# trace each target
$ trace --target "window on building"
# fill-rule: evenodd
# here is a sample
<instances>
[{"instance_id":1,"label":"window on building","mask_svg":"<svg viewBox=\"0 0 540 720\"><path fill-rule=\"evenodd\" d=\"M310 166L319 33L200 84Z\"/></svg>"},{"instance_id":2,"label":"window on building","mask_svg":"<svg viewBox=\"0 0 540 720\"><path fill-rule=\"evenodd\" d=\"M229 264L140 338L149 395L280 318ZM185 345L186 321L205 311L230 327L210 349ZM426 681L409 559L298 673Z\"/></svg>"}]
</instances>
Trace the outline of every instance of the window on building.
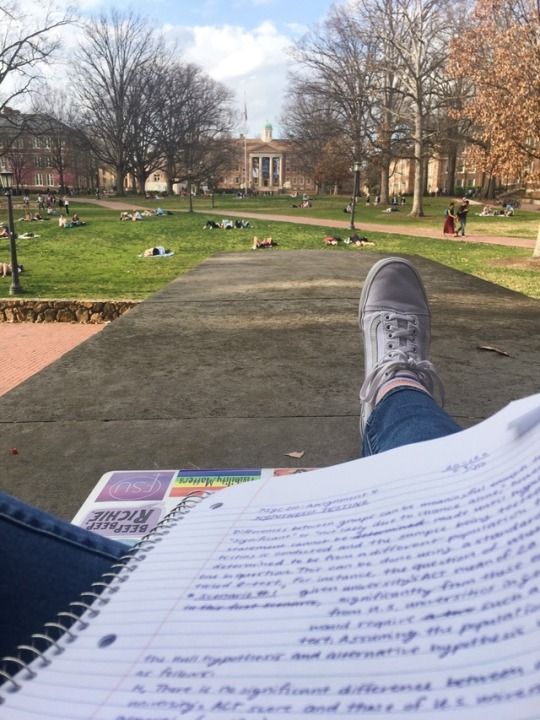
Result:
<instances>
[{"instance_id":1,"label":"window on building","mask_svg":"<svg viewBox=\"0 0 540 720\"><path fill-rule=\"evenodd\" d=\"M38 186L42 186L44 185L43 180L43 175L40 173L36 173L35 176L35 185Z\"/></svg>"},{"instance_id":2,"label":"window on building","mask_svg":"<svg viewBox=\"0 0 540 720\"><path fill-rule=\"evenodd\" d=\"M302 176L300 177L299 178L299 185L304 185L304 177Z\"/></svg>"},{"instance_id":3,"label":"window on building","mask_svg":"<svg viewBox=\"0 0 540 720\"><path fill-rule=\"evenodd\" d=\"M47 186L49 186L49 187L54 185L54 178L52 174L47 174Z\"/></svg>"},{"instance_id":4,"label":"window on building","mask_svg":"<svg viewBox=\"0 0 540 720\"><path fill-rule=\"evenodd\" d=\"M154 173L153 176L153 181L156 182L160 182L161 180L161 174L159 173Z\"/></svg>"}]
</instances>

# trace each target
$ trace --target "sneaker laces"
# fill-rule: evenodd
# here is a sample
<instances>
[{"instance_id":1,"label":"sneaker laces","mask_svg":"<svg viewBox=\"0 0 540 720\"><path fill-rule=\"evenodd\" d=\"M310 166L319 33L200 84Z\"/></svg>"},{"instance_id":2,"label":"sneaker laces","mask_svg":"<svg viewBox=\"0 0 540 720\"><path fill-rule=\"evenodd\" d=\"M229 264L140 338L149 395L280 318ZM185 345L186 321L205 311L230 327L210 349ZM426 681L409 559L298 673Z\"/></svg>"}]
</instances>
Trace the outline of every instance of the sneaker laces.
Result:
<instances>
[{"instance_id":1,"label":"sneaker laces","mask_svg":"<svg viewBox=\"0 0 540 720\"><path fill-rule=\"evenodd\" d=\"M417 342L416 338L417 320L414 315L394 314L386 313L384 317L385 330L392 339L397 339L396 347L392 343L380 361L373 366L371 370L366 376L360 391L360 400L365 403L374 404L378 392L382 385L397 376L416 380L421 383L432 396L436 389L441 399L441 404L444 404L444 387L432 362L428 360L418 360L417 355Z\"/></svg>"}]
</instances>

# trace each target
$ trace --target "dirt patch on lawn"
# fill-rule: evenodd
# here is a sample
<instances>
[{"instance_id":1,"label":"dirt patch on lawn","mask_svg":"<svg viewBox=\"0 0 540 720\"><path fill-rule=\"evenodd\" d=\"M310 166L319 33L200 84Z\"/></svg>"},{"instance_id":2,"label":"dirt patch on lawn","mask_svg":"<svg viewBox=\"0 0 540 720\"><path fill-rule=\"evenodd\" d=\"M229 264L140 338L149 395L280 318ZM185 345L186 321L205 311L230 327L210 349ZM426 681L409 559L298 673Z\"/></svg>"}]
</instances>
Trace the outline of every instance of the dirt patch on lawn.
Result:
<instances>
[{"instance_id":1,"label":"dirt patch on lawn","mask_svg":"<svg viewBox=\"0 0 540 720\"><path fill-rule=\"evenodd\" d=\"M540 272L540 258L534 258L523 258L519 259L511 258L504 258L491 260L489 265L496 267L503 267L511 269L527 270L532 271Z\"/></svg>"}]
</instances>

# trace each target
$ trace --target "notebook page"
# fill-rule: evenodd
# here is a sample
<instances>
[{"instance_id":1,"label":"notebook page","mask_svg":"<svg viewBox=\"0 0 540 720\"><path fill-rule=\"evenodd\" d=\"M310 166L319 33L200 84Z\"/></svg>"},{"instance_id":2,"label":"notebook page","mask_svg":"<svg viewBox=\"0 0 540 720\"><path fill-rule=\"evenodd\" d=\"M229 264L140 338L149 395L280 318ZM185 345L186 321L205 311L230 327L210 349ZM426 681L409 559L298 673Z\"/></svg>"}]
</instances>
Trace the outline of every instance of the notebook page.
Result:
<instances>
[{"instance_id":1,"label":"notebook page","mask_svg":"<svg viewBox=\"0 0 540 720\"><path fill-rule=\"evenodd\" d=\"M513 405L484 424L450 437L315 472L236 487L211 497L188 515L129 574L111 600L55 661L13 693L5 693L0 718L96 718L112 720L193 720L322 717L432 718L510 720L540 719L540 423L533 420L540 396ZM526 419L512 428L507 428L511 418Z\"/></svg>"}]
</instances>

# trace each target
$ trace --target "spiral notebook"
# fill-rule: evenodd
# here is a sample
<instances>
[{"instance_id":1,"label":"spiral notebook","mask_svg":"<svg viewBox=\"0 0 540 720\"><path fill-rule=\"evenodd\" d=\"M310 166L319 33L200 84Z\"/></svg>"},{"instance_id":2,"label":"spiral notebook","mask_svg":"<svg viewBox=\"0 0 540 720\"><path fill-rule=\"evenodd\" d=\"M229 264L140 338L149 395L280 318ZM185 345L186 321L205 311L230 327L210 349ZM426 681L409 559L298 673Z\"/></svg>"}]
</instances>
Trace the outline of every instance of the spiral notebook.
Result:
<instances>
[{"instance_id":1,"label":"spiral notebook","mask_svg":"<svg viewBox=\"0 0 540 720\"><path fill-rule=\"evenodd\" d=\"M82 614L59 640L52 639L49 648L21 649L19 659L5 661L0 719L29 720L33 718L123 720L236 720L317 717L435 718L439 714L448 720L531 720L540 717L540 395L516 402L484 423L455 435L297 476L254 481L204 496L186 498L138 547L110 584L86 611L76 602L71 611Z\"/></svg>"}]
</instances>

